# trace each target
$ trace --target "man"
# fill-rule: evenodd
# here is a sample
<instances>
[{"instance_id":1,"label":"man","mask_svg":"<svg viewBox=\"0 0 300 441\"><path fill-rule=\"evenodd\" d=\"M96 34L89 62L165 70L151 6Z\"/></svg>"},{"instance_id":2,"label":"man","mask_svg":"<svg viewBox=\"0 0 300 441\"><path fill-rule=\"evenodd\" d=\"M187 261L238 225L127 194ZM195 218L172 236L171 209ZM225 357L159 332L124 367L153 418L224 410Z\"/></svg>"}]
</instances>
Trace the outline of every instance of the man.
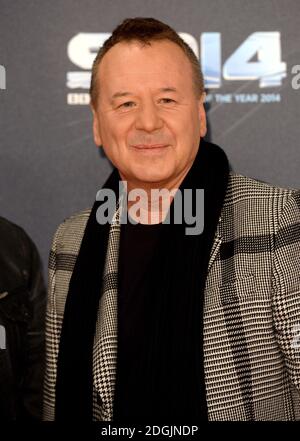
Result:
<instances>
[{"instance_id":1,"label":"man","mask_svg":"<svg viewBox=\"0 0 300 441\"><path fill-rule=\"evenodd\" d=\"M191 50L170 27L155 19L137 18L126 20L118 26L99 52L93 64L91 87L94 138L97 145L102 145L107 156L116 168L100 192L93 208L67 219L57 230L50 256L50 282L47 320L48 333L44 413L46 419L87 421L94 420L153 424L186 423L211 420L292 420L299 418L300 364L298 337L300 317L299 242L299 192L275 187L229 172L227 158L220 148L202 140L206 132L203 79L197 59ZM204 227L201 234L187 234L186 210L192 200L197 208L199 189L204 189ZM162 208L154 191L164 189L170 196L167 210ZM102 195L115 194L118 202L114 211ZM129 210L124 219L124 191L119 191L120 180L126 183L125 193ZM132 191L143 195L137 209L130 195ZM105 223L105 210L110 212Z\"/></svg>"},{"instance_id":2,"label":"man","mask_svg":"<svg viewBox=\"0 0 300 441\"><path fill-rule=\"evenodd\" d=\"M37 250L35 246L24 230L3 218L0 218L0 355L0 421L41 420L44 362L44 330L46 299L46 292L42 276L40 260Z\"/></svg>"}]
</instances>

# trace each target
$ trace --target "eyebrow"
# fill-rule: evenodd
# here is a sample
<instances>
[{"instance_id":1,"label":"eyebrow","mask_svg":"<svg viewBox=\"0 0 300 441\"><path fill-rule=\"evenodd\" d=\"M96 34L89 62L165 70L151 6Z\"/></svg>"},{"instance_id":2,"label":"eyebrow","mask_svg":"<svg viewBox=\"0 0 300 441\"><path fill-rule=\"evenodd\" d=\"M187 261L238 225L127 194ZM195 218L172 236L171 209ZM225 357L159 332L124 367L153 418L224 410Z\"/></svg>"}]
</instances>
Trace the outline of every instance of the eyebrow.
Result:
<instances>
[{"instance_id":1,"label":"eyebrow","mask_svg":"<svg viewBox=\"0 0 300 441\"><path fill-rule=\"evenodd\" d=\"M115 100L114 99L130 95L132 95L132 93L128 92L116 92L116 93L112 95L111 100Z\"/></svg>"},{"instance_id":2,"label":"eyebrow","mask_svg":"<svg viewBox=\"0 0 300 441\"><path fill-rule=\"evenodd\" d=\"M123 91L125 92L117 92L112 95L111 100L112 101L116 100L115 99L127 96L134 95L133 93L128 91ZM178 92L176 88L170 87L164 87L157 90L160 92L171 92L175 93Z\"/></svg>"}]
</instances>

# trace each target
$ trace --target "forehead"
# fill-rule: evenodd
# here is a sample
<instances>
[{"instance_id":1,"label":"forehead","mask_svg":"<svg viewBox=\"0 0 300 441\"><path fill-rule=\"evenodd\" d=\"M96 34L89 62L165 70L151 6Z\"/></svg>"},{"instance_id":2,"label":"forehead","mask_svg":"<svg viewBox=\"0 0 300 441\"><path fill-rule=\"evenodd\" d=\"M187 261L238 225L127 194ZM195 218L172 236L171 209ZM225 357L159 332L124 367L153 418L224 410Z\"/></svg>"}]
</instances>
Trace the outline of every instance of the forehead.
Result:
<instances>
[{"instance_id":1,"label":"forehead","mask_svg":"<svg viewBox=\"0 0 300 441\"><path fill-rule=\"evenodd\" d=\"M100 88L110 90L115 87L126 87L126 83L131 82L138 86L144 86L161 83L168 81L169 85L184 86L190 78L192 84L192 69L190 61L184 52L179 46L172 42L167 40L161 41L153 41L149 46L137 41L119 43L112 47L104 56L100 63L98 71L98 82L100 79Z\"/></svg>"}]
</instances>

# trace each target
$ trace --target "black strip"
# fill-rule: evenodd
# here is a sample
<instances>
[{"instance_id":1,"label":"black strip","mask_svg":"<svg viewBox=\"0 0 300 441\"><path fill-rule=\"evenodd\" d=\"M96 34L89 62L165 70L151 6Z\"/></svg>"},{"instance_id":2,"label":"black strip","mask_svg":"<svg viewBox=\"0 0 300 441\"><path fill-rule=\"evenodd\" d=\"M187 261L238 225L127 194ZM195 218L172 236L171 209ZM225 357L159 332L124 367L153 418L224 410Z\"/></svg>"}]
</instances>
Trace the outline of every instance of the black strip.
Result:
<instances>
[{"instance_id":1,"label":"black strip","mask_svg":"<svg viewBox=\"0 0 300 441\"><path fill-rule=\"evenodd\" d=\"M275 244L275 249L279 249L285 246L300 242L300 223L296 223L283 228L278 231Z\"/></svg>"},{"instance_id":2,"label":"black strip","mask_svg":"<svg viewBox=\"0 0 300 441\"><path fill-rule=\"evenodd\" d=\"M258 235L256 236L244 236L234 240L227 242L222 242L220 249L220 259L223 260L230 258L237 254L244 253L255 254L260 253L267 252L272 250L272 242L274 241L273 236L267 235Z\"/></svg>"},{"instance_id":3,"label":"black strip","mask_svg":"<svg viewBox=\"0 0 300 441\"><path fill-rule=\"evenodd\" d=\"M55 252L51 251L50 250L49 263L49 269L56 270L61 270L70 271L72 272L76 262L77 256L72 254L61 253L57 254Z\"/></svg>"}]
</instances>

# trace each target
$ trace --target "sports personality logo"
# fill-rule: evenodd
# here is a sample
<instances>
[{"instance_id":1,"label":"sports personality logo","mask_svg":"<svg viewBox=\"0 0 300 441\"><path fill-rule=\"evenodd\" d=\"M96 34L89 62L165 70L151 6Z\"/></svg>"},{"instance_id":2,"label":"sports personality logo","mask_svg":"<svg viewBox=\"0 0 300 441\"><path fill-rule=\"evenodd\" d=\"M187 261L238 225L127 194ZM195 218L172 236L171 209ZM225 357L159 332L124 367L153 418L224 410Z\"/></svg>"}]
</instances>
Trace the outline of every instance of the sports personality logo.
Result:
<instances>
[{"instance_id":1,"label":"sports personality logo","mask_svg":"<svg viewBox=\"0 0 300 441\"><path fill-rule=\"evenodd\" d=\"M223 46L228 37L218 32L205 32L200 34L198 38L188 33L179 32L179 34L195 53L201 65L205 82L205 88L212 91L207 95L206 101L220 103L268 103L281 101L280 88L284 79L287 75L287 63L282 60L281 43L281 33L277 31L262 31L251 33L242 41L233 42L231 51L226 51L226 59L224 55ZM88 104L90 99L87 92L76 92L77 89L85 90L89 89L91 76L91 67L98 50L111 34L106 32L98 33L78 33L71 38L67 45L67 54L69 59L77 69L67 72L66 83L68 90L73 92L67 94L67 101L69 105ZM244 94L232 92L230 88L230 82L254 82L252 93ZM272 88L271 93L265 93Z\"/></svg>"}]
</instances>

